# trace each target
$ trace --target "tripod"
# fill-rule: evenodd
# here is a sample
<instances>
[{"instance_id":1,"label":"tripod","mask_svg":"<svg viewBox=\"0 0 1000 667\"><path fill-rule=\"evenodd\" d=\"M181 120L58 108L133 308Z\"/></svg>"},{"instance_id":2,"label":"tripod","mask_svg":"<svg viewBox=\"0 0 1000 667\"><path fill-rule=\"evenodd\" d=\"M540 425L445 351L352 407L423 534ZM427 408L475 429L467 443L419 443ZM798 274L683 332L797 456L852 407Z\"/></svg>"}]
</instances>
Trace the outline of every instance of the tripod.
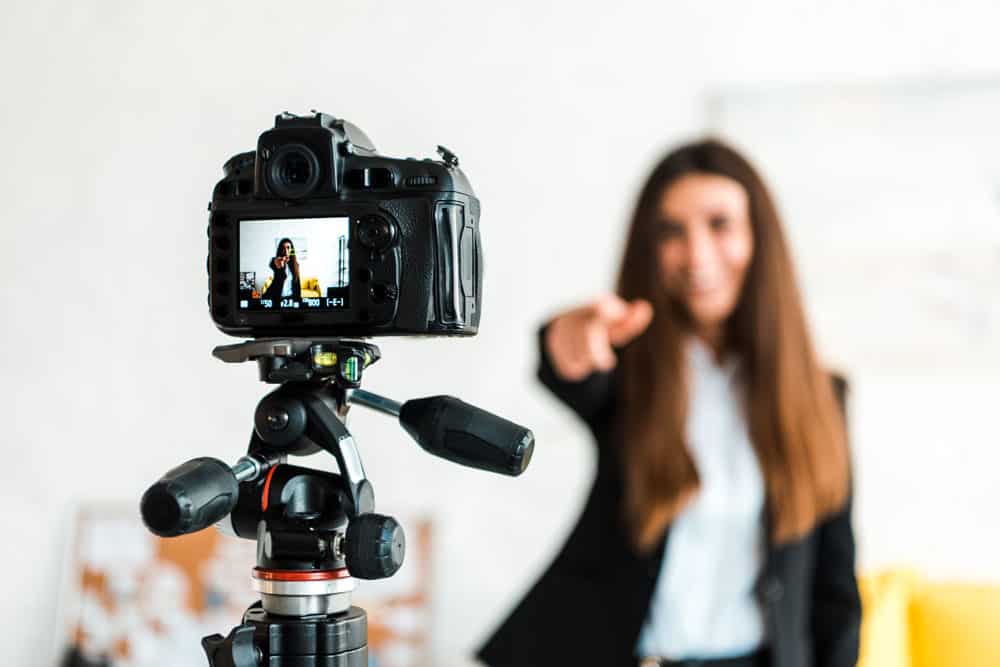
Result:
<instances>
[{"instance_id":1,"label":"tripod","mask_svg":"<svg viewBox=\"0 0 1000 667\"><path fill-rule=\"evenodd\" d=\"M368 667L366 613L350 603L356 580L391 577L402 564L405 551L404 529L392 517L374 513L374 488L365 475L358 449L345 423L349 407L356 403L396 417L424 450L462 465L517 476L528 466L535 442L529 430L449 396L434 396L401 403L360 389L363 371L381 357L375 344L337 339L265 339L214 348L216 358L232 363L256 360L261 381L280 386L258 402L248 452L232 466L214 458L198 457L171 470L145 492L140 506L145 525L155 534L170 538L216 525L221 531L257 541L256 564L250 581L261 599L246 610L241 623L226 636L215 634L201 640L211 667ZM303 456L325 450L337 459L337 474L288 464L289 455Z\"/></svg>"}]
</instances>

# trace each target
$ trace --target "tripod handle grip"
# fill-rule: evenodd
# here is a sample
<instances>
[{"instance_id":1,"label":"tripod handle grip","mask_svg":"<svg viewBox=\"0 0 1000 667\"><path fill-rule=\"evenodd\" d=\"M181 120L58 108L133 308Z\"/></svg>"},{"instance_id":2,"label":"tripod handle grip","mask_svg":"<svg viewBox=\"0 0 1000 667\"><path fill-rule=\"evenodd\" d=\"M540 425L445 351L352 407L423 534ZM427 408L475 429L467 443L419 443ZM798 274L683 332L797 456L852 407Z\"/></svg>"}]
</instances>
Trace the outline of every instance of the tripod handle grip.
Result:
<instances>
[{"instance_id":1,"label":"tripod handle grip","mask_svg":"<svg viewBox=\"0 0 1000 667\"><path fill-rule=\"evenodd\" d=\"M229 514L235 506L239 496L239 484L230 466L216 458L200 457L189 461L169 471L143 494L140 506L143 521L150 531L162 537L172 537L195 532L212 525Z\"/></svg>"},{"instance_id":2,"label":"tripod handle grip","mask_svg":"<svg viewBox=\"0 0 1000 667\"><path fill-rule=\"evenodd\" d=\"M462 465L512 476L520 475L529 464L534 445L534 435L529 429L450 396L443 395L410 400L402 404L399 414L399 420L404 429L428 452Z\"/></svg>"}]
</instances>

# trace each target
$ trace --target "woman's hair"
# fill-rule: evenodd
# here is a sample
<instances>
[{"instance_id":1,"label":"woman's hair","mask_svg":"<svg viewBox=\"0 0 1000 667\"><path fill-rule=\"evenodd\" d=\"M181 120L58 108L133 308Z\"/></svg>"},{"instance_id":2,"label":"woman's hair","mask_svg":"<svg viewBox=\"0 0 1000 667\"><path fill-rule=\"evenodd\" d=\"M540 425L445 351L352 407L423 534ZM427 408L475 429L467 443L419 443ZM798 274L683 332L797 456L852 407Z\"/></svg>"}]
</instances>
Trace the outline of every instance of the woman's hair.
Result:
<instances>
[{"instance_id":1,"label":"woman's hair","mask_svg":"<svg viewBox=\"0 0 1000 667\"><path fill-rule=\"evenodd\" d=\"M294 279L297 281L299 280L299 267L297 257L295 253L294 244L291 239L286 237L281 239L278 243L277 252L280 253L283 245L287 242L291 247L291 252L289 256L289 264L291 268Z\"/></svg>"},{"instance_id":2,"label":"woman's hair","mask_svg":"<svg viewBox=\"0 0 1000 667\"><path fill-rule=\"evenodd\" d=\"M770 538L780 544L806 535L822 518L840 509L848 499L849 471L845 426L831 376L820 366L809 333L791 259L774 202L757 171L739 153L715 139L686 144L670 153L655 167L641 191L632 218L618 280L618 295L627 300L643 298L654 304L654 318L648 329L621 352L619 431L625 488L624 509L634 544L641 552L650 549L661 539L663 530L700 488L698 474L684 441L688 398L684 340L691 332L685 306L669 294L657 258L658 228L662 198L668 187L683 176L693 174L721 175L739 182L747 192L754 249L737 306L724 325L725 351L738 355L748 430L765 482Z\"/></svg>"}]
</instances>

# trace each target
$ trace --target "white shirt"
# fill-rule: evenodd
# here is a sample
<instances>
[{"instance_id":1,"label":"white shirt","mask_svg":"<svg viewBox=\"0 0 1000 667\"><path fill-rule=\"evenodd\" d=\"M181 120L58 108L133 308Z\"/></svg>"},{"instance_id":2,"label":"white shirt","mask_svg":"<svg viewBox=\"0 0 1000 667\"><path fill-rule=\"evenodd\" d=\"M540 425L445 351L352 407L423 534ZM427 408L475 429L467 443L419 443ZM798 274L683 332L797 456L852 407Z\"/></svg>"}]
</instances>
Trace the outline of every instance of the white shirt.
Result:
<instances>
[{"instance_id":1,"label":"white shirt","mask_svg":"<svg viewBox=\"0 0 1000 667\"><path fill-rule=\"evenodd\" d=\"M293 296L293 288L292 281L293 277L287 265L284 267L285 275L285 279L282 288L281 298Z\"/></svg>"},{"instance_id":2,"label":"white shirt","mask_svg":"<svg viewBox=\"0 0 1000 667\"><path fill-rule=\"evenodd\" d=\"M700 491L671 524L658 580L637 645L637 655L676 659L716 659L751 653L761 647L765 638L763 612L753 591L763 565L766 545L763 516L765 495L763 477L751 444L740 402L740 390L735 381L736 360L719 367L705 344L692 338L687 347L690 389L686 430L687 444L700 478Z\"/></svg>"}]
</instances>

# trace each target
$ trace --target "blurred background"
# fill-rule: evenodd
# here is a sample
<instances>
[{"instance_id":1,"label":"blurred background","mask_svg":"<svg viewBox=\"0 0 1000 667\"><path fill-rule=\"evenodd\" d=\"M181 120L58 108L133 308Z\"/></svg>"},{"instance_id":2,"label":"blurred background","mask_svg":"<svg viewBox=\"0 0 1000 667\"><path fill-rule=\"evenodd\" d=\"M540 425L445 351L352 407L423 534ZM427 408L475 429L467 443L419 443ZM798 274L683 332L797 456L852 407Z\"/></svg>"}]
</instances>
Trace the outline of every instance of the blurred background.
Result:
<instances>
[{"instance_id":1,"label":"blurred background","mask_svg":"<svg viewBox=\"0 0 1000 667\"><path fill-rule=\"evenodd\" d=\"M585 429L535 383L536 329L552 312L611 289L633 197L651 165L677 142L712 132L747 150L777 193L823 357L850 377L859 572L904 568L934 579L1000 584L1000 446L996 421L1000 374L1000 52L996 37L1000 8L992 2L614 2L436 2L171 3L142 1L6 3L1 31L0 200L2 397L9 418L0 439L3 457L0 567L6 576L0 610L5 665L55 665L81 616L80 554L121 552L114 541L86 548L86 516L132 518L142 491L169 468L198 455L233 461L245 452L255 403L265 392L252 365L225 365L210 356L212 346L233 342L213 327L205 303L205 207L227 157L250 149L278 112L318 109L358 123L387 155L429 157L440 142L457 153L481 200L486 263L481 334L470 340L379 340L384 358L366 375L367 388L400 399L447 392L532 427L539 444L526 475L509 480L426 456L392 420L357 409L350 423L382 511L423 522L427 558L403 567L420 594L427 664L462 664L546 566L575 520L595 463ZM223 634L239 620L233 614L215 623ZM362 584L376 598L382 584Z\"/></svg>"}]
</instances>

